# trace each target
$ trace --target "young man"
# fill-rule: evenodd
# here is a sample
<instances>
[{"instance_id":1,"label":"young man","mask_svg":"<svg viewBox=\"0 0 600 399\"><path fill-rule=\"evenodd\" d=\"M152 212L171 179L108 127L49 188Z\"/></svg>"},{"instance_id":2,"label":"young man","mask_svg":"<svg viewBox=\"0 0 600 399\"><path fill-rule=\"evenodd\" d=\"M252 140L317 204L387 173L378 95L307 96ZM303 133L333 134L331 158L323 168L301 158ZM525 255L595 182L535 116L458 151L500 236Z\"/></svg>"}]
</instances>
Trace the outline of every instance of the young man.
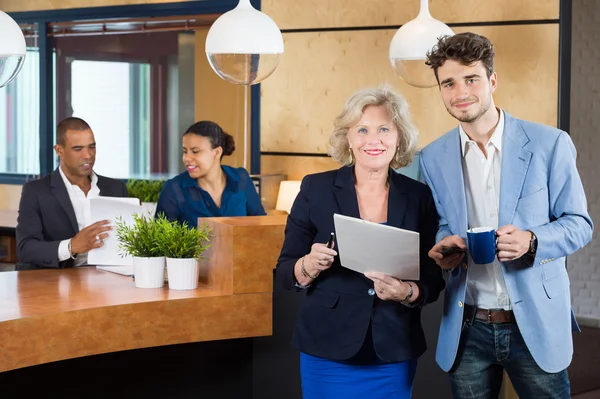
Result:
<instances>
[{"instance_id":1,"label":"young man","mask_svg":"<svg viewBox=\"0 0 600 399\"><path fill-rule=\"evenodd\" d=\"M45 268L61 268L85 265L87 261L87 251L101 246L111 228L106 220L89 225L89 198L100 196L127 197L126 185L121 181L96 175L93 171L96 153L96 145L93 133L89 125L82 119L70 117L59 123L57 130L57 143L54 148L60 160L60 166L51 174L39 180L26 183L23 188L19 208L18 223L16 229L18 259L17 270Z\"/></svg>"},{"instance_id":2,"label":"young man","mask_svg":"<svg viewBox=\"0 0 600 399\"><path fill-rule=\"evenodd\" d=\"M591 241L593 225L588 213L584 190L576 166L576 151L568 134L555 128L517 119L495 106L493 96L498 83L494 65L494 47L487 38L473 33L463 33L448 37L443 37L428 55L427 63L436 75L443 101L449 113L459 121L459 126L427 146L422 152L420 160L423 177L433 191L440 220L437 243L428 254L449 274L436 357L439 365L450 374L454 398L497 398L505 369L518 395L522 398L570 398L570 385L566 369L571 360L573 351L571 330L578 328L571 311L569 282L564 259ZM466 248L467 228L492 227L497 230L497 256L491 264L474 264L468 253L442 254L444 247Z\"/></svg>"}]
</instances>

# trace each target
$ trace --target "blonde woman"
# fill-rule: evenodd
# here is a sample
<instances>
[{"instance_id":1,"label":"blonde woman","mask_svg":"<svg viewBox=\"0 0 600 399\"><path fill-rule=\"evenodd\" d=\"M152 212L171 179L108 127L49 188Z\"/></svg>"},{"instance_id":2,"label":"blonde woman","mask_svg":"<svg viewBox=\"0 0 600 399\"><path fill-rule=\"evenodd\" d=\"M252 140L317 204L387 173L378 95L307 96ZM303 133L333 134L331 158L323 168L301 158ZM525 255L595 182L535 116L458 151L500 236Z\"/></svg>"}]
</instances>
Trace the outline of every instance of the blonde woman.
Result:
<instances>
[{"instance_id":1,"label":"blonde woman","mask_svg":"<svg viewBox=\"0 0 600 399\"><path fill-rule=\"evenodd\" d=\"M436 300L444 286L440 268L426 255L434 244L438 220L431 192L425 185L397 173L393 169L408 166L415 152L418 133L411 120L408 105L404 98L387 87L359 91L350 97L335 122L335 129L330 139L330 155L343 166L339 169L307 176L302 181L300 192L292 208L286 227L284 244L277 264L277 280L284 288L306 292L293 337L293 346L299 350L303 395L305 399L328 398L410 398L417 358L425 352L426 344L420 321L421 307ZM402 281L380 273L361 274L341 267L335 245L331 249L325 244L334 228L333 213L340 214L420 232L420 281Z\"/></svg>"}]
</instances>

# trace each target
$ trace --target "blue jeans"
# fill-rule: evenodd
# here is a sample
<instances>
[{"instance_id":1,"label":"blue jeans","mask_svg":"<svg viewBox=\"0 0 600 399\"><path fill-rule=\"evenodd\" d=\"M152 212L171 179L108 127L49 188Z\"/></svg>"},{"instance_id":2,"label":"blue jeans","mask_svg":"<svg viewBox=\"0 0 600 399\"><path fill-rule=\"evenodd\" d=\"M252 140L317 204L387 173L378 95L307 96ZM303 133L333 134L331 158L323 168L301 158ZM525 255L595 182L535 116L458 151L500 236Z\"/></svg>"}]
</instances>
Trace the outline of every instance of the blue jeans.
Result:
<instances>
[{"instance_id":1,"label":"blue jeans","mask_svg":"<svg viewBox=\"0 0 600 399\"><path fill-rule=\"evenodd\" d=\"M557 373L547 373L538 366L531 355L516 324L489 324L483 321L475 320L464 322L459 349L455 363L450 373L452 392L454 398L484 398L495 399L499 397L504 369L506 371L518 396L523 399L533 398L538 399L548 398L555 399L570 399L570 382L566 369Z\"/></svg>"}]
</instances>

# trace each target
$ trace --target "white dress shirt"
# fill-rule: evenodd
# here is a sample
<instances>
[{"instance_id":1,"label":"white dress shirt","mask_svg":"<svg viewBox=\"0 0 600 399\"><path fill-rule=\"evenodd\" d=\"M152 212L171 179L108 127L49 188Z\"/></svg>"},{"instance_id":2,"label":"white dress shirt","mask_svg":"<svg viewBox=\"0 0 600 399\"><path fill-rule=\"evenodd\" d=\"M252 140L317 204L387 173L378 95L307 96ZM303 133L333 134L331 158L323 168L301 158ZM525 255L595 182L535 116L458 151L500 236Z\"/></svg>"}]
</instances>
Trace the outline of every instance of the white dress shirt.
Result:
<instances>
[{"instance_id":1,"label":"white dress shirt","mask_svg":"<svg viewBox=\"0 0 600 399\"><path fill-rule=\"evenodd\" d=\"M499 109L500 117L495 130L485 147L487 154L487 158L475 142L468 137L463 129L459 124L462 154L462 160L467 206L468 228L487 227L498 228L502 151L502 142L504 126L504 112ZM499 261L495 257L494 262L484 265L475 264L469 257L466 297L465 302L470 305L485 309L511 309L510 300Z\"/></svg>"},{"instance_id":2,"label":"white dress shirt","mask_svg":"<svg viewBox=\"0 0 600 399\"><path fill-rule=\"evenodd\" d=\"M91 220L89 198L99 197L100 191L97 185L98 177L93 171L91 177L91 187L87 195L83 192L79 186L70 183L66 176L63 172L61 167L58 168L66 188L73 207L77 222L79 231L91 224ZM59 263L70 258L70 254L68 249L68 245L71 239L60 241L58 249L58 255ZM74 262L75 267L87 264L87 253L78 254Z\"/></svg>"}]
</instances>

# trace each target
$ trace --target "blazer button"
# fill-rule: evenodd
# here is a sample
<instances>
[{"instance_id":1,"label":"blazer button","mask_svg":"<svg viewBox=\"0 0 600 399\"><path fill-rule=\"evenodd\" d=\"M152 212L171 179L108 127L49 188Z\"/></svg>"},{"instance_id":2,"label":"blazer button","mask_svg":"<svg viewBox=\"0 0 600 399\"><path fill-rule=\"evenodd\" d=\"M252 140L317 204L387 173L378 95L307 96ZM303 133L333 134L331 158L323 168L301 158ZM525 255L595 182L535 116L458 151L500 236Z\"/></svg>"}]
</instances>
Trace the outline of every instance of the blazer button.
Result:
<instances>
[{"instance_id":1,"label":"blazer button","mask_svg":"<svg viewBox=\"0 0 600 399\"><path fill-rule=\"evenodd\" d=\"M368 295L373 296L375 295L375 290L372 288L371 287L368 291Z\"/></svg>"},{"instance_id":2,"label":"blazer button","mask_svg":"<svg viewBox=\"0 0 600 399\"><path fill-rule=\"evenodd\" d=\"M461 309L463 306L463 305L462 301L460 301L459 300L458 305Z\"/></svg>"}]
</instances>

